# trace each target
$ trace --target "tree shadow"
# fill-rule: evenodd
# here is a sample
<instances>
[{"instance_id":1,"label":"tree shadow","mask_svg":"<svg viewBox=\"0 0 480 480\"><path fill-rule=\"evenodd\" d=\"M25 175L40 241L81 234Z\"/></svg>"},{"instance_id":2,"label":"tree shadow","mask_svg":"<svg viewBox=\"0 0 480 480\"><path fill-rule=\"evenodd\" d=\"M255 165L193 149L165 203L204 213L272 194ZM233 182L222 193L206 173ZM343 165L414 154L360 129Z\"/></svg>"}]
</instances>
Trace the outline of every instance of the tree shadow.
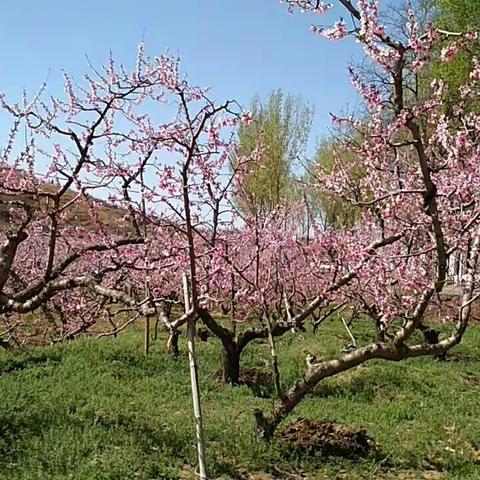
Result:
<instances>
[{"instance_id":1,"label":"tree shadow","mask_svg":"<svg viewBox=\"0 0 480 480\"><path fill-rule=\"evenodd\" d=\"M247 386L252 391L253 395L259 398L270 398L274 393L274 385L271 373L253 368L241 368L240 375L240 384Z\"/></svg>"},{"instance_id":2,"label":"tree shadow","mask_svg":"<svg viewBox=\"0 0 480 480\"><path fill-rule=\"evenodd\" d=\"M456 352L447 352L446 362L457 363L480 363L480 357L473 356L462 353Z\"/></svg>"},{"instance_id":3,"label":"tree shadow","mask_svg":"<svg viewBox=\"0 0 480 480\"><path fill-rule=\"evenodd\" d=\"M222 478L227 478L233 480L246 480L249 478L248 474L245 474L238 472L238 467L228 463L222 462L213 462L212 466L214 471Z\"/></svg>"},{"instance_id":4,"label":"tree shadow","mask_svg":"<svg viewBox=\"0 0 480 480\"><path fill-rule=\"evenodd\" d=\"M22 354L17 357L8 357L0 363L0 376L6 374L44 365L55 366L61 363L62 359L62 356L60 352L35 352L35 354L30 353L26 354Z\"/></svg>"},{"instance_id":5,"label":"tree shadow","mask_svg":"<svg viewBox=\"0 0 480 480\"><path fill-rule=\"evenodd\" d=\"M25 441L29 442L34 438L41 440L45 433L57 427L61 430L72 430L82 436L82 431L94 428L100 436L102 430L110 434L103 446L109 448L109 438L127 438L128 443L132 442L144 452L150 454L158 449L165 450L169 457L175 458L184 462L188 456L186 449L189 443L183 437L163 423L147 423L133 414L123 413L113 413L100 410L81 417L70 415L65 416L63 411L52 417L47 411L34 416L10 416L0 417L0 465L12 462L16 463L20 462L25 454L23 446Z\"/></svg>"}]
</instances>

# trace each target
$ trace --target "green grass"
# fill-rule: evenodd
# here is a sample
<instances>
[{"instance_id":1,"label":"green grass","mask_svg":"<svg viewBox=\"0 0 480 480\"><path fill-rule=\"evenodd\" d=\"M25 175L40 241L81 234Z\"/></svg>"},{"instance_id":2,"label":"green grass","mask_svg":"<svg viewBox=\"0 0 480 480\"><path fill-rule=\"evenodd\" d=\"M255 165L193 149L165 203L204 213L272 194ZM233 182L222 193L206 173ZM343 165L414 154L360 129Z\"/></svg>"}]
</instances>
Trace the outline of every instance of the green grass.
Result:
<instances>
[{"instance_id":1,"label":"green grass","mask_svg":"<svg viewBox=\"0 0 480 480\"><path fill-rule=\"evenodd\" d=\"M154 347L148 359L142 353L142 333L138 326L116 339L80 339L68 344L0 355L0 479L16 480L45 479L101 480L152 479L194 479L196 462L188 367L185 355L175 361L165 353L163 342ZM275 442L267 446L256 441L253 414L254 408L259 407L268 412L272 404L267 389L258 397L246 386L234 388L218 384L212 375L221 366L221 350L213 339L198 346L206 433L208 466L212 478L233 479L237 478L386 479L480 479L480 329L472 329L461 346L455 350L457 361L437 362L427 358L398 363L372 362L336 378L326 380L299 406L290 420L298 416L339 421L367 429L380 448L380 455L357 460L292 458ZM283 383L288 384L304 371L304 347L323 358L336 354L348 342L338 322L331 321L316 336L288 334L278 342ZM268 348L262 343L247 347L243 365L262 368L268 363ZM366 333L357 329L359 339Z\"/></svg>"}]
</instances>

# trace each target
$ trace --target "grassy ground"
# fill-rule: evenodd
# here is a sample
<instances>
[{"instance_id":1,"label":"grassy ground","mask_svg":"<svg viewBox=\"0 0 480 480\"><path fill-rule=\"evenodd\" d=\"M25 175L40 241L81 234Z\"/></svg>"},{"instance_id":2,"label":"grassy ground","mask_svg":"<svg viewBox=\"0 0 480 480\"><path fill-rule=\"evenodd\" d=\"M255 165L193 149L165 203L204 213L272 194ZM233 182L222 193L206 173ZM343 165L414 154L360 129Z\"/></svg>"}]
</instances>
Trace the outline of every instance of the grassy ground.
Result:
<instances>
[{"instance_id":1,"label":"grassy ground","mask_svg":"<svg viewBox=\"0 0 480 480\"><path fill-rule=\"evenodd\" d=\"M66 345L0 355L0 479L16 480L47 479L101 480L152 479L195 479L195 454L188 369L185 355L175 361L164 352L163 343L155 347L147 359L142 354L142 332L137 326L120 337L97 340L81 339ZM367 429L381 449L381 455L354 461L342 459L317 460L290 456L276 443L266 446L256 441L252 411L256 406L268 411L272 404L268 389L253 392L245 386L234 388L217 384L213 374L221 364L221 351L213 340L199 346L200 368L208 449L208 465L212 478L235 479L307 478L312 479L480 479L480 332L478 328L472 330L449 362L420 359L397 364L372 362L340 377L323 382L296 410L295 415L343 422ZM317 336L288 334L280 341L279 350L283 381L287 384L304 372L304 355L298 351L305 348L324 358L338 351L348 342L338 322L332 321ZM268 349L263 343L249 346L244 357L244 366L264 368L268 361ZM360 339L365 332L356 329Z\"/></svg>"}]
</instances>

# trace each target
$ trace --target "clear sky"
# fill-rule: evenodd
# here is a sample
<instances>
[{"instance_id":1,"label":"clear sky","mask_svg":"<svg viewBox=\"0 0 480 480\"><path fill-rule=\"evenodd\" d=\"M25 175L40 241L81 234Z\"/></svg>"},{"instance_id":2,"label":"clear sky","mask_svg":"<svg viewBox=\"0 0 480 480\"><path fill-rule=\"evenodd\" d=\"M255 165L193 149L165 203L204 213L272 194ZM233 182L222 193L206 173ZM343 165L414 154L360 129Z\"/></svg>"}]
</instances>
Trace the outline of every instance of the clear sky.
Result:
<instances>
[{"instance_id":1,"label":"clear sky","mask_svg":"<svg viewBox=\"0 0 480 480\"><path fill-rule=\"evenodd\" d=\"M316 112L312 134L313 139L326 133L329 125L329 112L339 112L356 103L356 97L346 73L346 64L361 53L351 40L329 42L309 32L308 27L314 20L327 25L344 13L338 8L327 17L296 13L290 16L278 0L86 0L74 2L66 0L3 0L0 21L0 88L10 98L15 98L25 86L30 91L36 90L48 76L49 94L62 94L62 68L78 79L87 68L86 55L94 64L105 61L110 49L116 58L126 64L134 64L138 42L143 38L146 44L146 53L151 56L163 53L168 49L182 58L182 68L188 75L192 83L213 87L213 96L219 100L234 98L246 106L254 94L265 96L273 89L280 88L292 94L300 94L315 107Z\"/></svg>"}]
</instances>

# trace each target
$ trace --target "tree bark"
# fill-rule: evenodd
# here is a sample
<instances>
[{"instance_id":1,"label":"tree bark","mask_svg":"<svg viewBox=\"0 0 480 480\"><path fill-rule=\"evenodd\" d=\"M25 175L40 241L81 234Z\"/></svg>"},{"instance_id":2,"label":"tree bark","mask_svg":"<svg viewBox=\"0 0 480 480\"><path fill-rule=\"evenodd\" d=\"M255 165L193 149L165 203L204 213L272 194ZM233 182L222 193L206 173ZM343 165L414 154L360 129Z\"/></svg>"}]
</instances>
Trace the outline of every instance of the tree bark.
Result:
<instances>
[{"instance_id":1,"label":"tree bark","mask_svg":"<svg viewBox=\"0 0 480 480\"><path fill-rule=\"evenodd\" d=\"M224 346L223 351L224 359L223 363L222 380L225 384L238 385L240 382L240 359L241 351L237 348L236 342L232 341L232 342Z\"/></svg>"},{"instance_id":2,"label":"tree bark","mask_svg":"<svg viewBox=\"0 0 480 480\"><path fill-rule=\"evenodd\" d=\"M181 332L177 329L174 328L170 330L170 332L169 337L167 341L167 351L175 358L177 358L180 354L180 352L178 344L179 337Z\"/></svg>"},{"instance_id":3,"label":"tree bark","mask_svg":"<svg viewBox=\"0 0 480 480\"><path fill-rule=\"evenodd\" d=\"M234 385L239 383L240 363L241 355L245 347L252 341L256 339L268 339L268 333L266 328L253 328L246 330L236 337L233 333L215 321L207 309L200 308L198 313L203 322L210 331L222 342L224 358L222 378L224 382ZM291 329L291 323L278 323L272 326L271 333L273 337L282 335Z\"/></svg>"},{"instance_id":4,"label":"tree bark","mask_svg":"<svg viewBox=\"0 0 480 480\"><path fill-rule=\"evenodd\" d=\"M409 347L403 344L398 346L392 343L374 343L345 354L335 359L317 364L311 367L303 378L296 382L277 404L274 409L273 414L269 417L264 416L260 411L255 411L257 430L264 441L270 441L277 427L293 410L300 401L323 379L333 376L362 364L372 359L382 359L392 361L400 361L404 359L429 355L439 355L460 342L463 332L456 329L451 336L433 345L425 344L420 344Z\"/></svg>"}]
</instances>

